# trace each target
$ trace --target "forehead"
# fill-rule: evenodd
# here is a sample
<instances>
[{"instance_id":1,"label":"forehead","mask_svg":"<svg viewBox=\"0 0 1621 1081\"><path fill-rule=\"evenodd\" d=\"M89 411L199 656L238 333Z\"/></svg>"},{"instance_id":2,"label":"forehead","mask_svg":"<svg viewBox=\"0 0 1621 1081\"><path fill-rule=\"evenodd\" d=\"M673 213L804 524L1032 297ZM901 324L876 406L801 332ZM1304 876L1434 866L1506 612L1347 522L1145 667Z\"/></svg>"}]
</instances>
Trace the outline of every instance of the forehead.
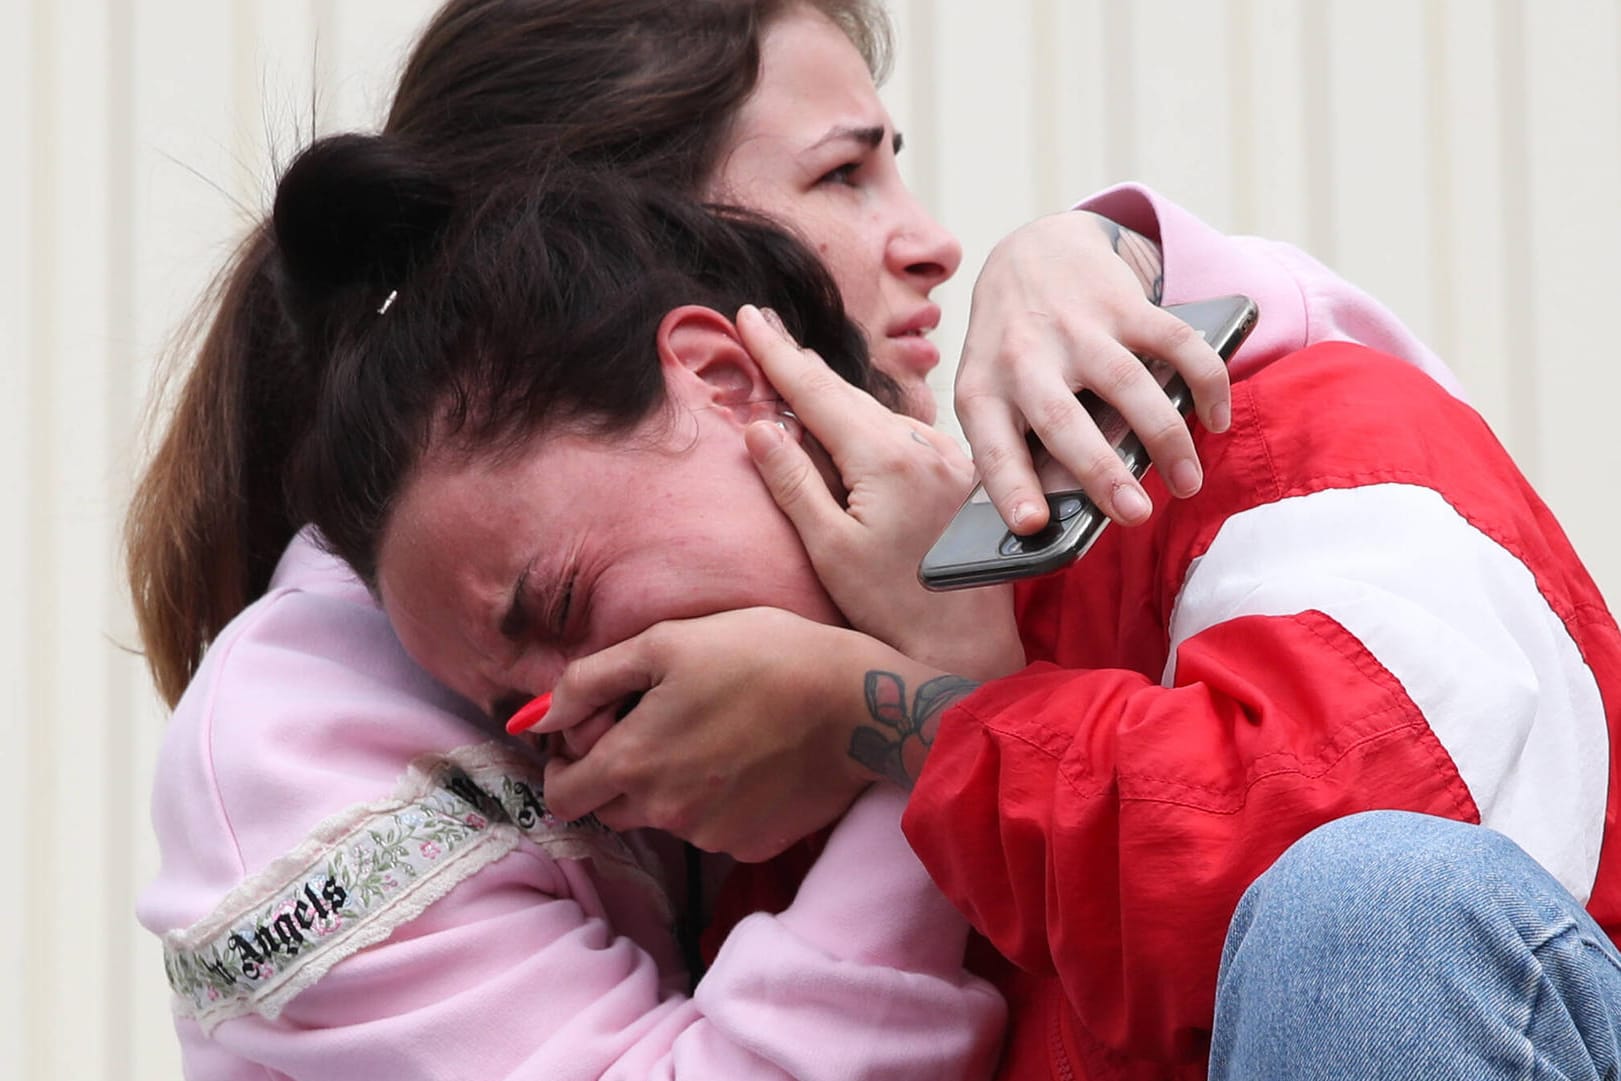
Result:
<instances>
[{"instance_id":1,"label":"forehead","mask_svg":"<svg viewBox=\"0 0 1621 1081\"><path fill-rule=\"evenodd\" d=\"M769 25L762 40L760 77L752 94L739 111L736 128L739 138L773 134L819 138L832 125L842 123L871 124L885 119L871 75L856 46L830 19L811 8L796 7Z\"/></svg>"}]
</instances>

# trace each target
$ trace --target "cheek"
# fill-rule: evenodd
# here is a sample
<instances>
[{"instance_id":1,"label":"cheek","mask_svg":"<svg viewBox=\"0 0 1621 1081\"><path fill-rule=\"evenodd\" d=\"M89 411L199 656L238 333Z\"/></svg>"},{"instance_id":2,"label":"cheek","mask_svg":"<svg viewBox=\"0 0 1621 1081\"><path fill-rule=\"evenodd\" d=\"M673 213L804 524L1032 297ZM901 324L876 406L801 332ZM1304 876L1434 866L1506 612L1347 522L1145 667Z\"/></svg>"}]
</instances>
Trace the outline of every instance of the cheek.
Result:
<instances>
[{"instance_id":1,"label":"cheek","mask_svg":"<svg viewBox=\"0 0 1621 1081\"><path fill-rule=\"evenodd\" d=\"M838 286L848 313L870 331L874 329L869 324L877 302L883 265L881 248L860 231L841 227L823 234L825 238L815 245L817 252Z\"/></svg>"},{"instance_id":2,"label":"cheek","mask_svg":"<svg viewBox=\"0 0 1621 1081\"><path fill-rule=\"evenodd\" d=\"M412 616L411 598L396 597L384 601L383 608L404 650L422 669L444 685L471 700L477 701L477 692L472 685L471 665L461 656L448 632L452 620L448 617L423 619Z\"/></svg>"}]
</instances>

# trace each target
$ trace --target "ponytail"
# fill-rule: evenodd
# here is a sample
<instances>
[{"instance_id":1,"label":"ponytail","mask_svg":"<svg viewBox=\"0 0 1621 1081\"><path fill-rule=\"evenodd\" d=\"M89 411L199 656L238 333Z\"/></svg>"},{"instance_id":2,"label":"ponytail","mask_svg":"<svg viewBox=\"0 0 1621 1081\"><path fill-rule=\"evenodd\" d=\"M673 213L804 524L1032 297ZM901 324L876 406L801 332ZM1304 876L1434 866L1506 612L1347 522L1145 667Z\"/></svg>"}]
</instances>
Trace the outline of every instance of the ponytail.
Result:
<instances>
[{"instance_id":1,"label":"ponytail","mask_svg":"<svg viewBox=\"0 0 1621 1081\"><path fill-rule=\"evenodd\" d=\"M209 643L240 610L265 591L282 552L303 522L290 501L289 479L293 455L318 406L324 359L332 346L332 311L344 303L379 305L386 297L385 283L402 281L424 237L430 238L450 207L449 193L390 138L347 135L319 141L294 160L278 188L273 218L252 231L203 302L216 310L160 443L138 484L125 525L125 549L137 623L157 690L172 707L194 674Z\"/></svg>"},{"instance_id":2,"label":"ponytail","mask_svg":"<svg viewBox=\"0 0 1621 1081\"><path fill-rule=\"evenodd\" d=\"M280 467L289 453L292 421L311 405L298 386L265 379L266 360L286 354L289 334L268 280L273 245L263 225L250 233L202 303L217 310L155 452L138 484L125 525L126 559L137 623L157 690L172 707L193 675L208 644L247 602L265 590L280 554L299 526L289 518L280 488Z\"/></svg>"}]
</instances>

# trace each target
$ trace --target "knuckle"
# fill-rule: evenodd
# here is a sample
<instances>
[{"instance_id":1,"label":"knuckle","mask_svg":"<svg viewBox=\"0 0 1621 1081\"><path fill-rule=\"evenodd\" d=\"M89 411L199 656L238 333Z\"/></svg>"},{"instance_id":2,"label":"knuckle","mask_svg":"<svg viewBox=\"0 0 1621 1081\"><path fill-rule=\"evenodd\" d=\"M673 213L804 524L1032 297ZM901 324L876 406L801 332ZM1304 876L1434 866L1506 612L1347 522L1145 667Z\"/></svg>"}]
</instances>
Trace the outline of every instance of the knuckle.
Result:
<instances>
[{"instance_id":1,"label":"knuckle","mask_svg":"<svg viewBox=\"0 0 1621 1081\"><path fill-rule=\"evenodd\" d=\"M1112 400L1138 380L1152 378L1141 361L1130 353L1119 351L1112 355L1105 365L1098 386L1099 391Z\"/></svg>"},{"instance_id":2,"label":"knuckle","mask_svg":"<svg viewBox=\"0 0 1621 1081\"><path fill-rule=\"evenodd\" d=\"M982 473L987 476L1003 473L1015 460L1013 447L1005 443L997 442L988 444L977 451L975 460Z\"/></svg>"},{"instance_id":3,"label":"knuckle","mask_svg":"<svg viewBox=\"0 0 1621 1081\"><path fill-rule=\"evenodd\" d=\"M671 657L678 653L682 638L670 622L660 622L652 625L642 632L641 638L643 646L650 657L658 659L661 664L668 664Z\"/></svg>"},{"instance_id":4,"label":"knuckle","mask_svg":"<svg viewBox=\"0 0 1621 1081\"><path fill-rule=\"evenodd\" d=\"M1138 433L1144 442L1153 452L1154 458L1163 458L1166 452L1192 450L1192 438L1186 421L1178 416L1152 427L1151 431Z\"/></svg>"},{"instance_id":5,"label":"knuckle","mask_svg":"<svg viewBox=\"0 0 1621 1081\"><path fill-rule=\"evenodd\" d=\"M1069 425L1075 423L1082 410L1075 398L1068 395L1045 397L1036 407L1035 416L1031 418L1039 432L1051 432L1060 431Z\"/></svg>"},{"instance_id":6,"label":"knuckle","mask_svg":"<svg viewBox=\"0 0 1621 1081\"><path fill-rule=\"evenodd\" d=\"M797 465L776 475L773 485L777 501L785 510L802 502L807 493L808 470L802 465Z\"/></svg>"},{"instance_id":7,"label":"knuckle","mask_svg":"<svg viewBox=\"0 0 1621 1081\"><path fill-rule=\"evenodd\" d=\"M1163 347L1169 351L1179 352L1204 342L1203 335L1191 325L1173 316L1166 324L1162 335Z\"/></svg>"},{"instance_id":8,"label":"knuckle","mask_svg":"<svg viewBox=\"0 0 1621 1081\"><path fill-rule=\"evenodd\" d=\"M953 403L960 422L966 427L992 418L1000 397L986 384L977 379L970 380L966 372L959 377L953 392Z\"/></svg>"},{"instance_id":9,"label":"knuckle","mask_svg":"<svg viewBox=\"0 0 1621 1081\"><path fill-rule=\"evenodd\" d=\"M1081 478L1089 483L1100 484L1111 479L1125 480L1128 474L1118 455L1111 450L1105 448L1088 456L1085 461L1081 470Z\"/></svg>"},{"instance_id":10,"label":"knuckle","mask_svg":"<svg viewBox=\"0 0 1621 1081\"><path fill-rule=\"evenodd\" d=\"M685 837L691 833L696 823L697 817L693 808L681 801L666 797L650 805L647 816L649 825L677 836Z\"/></svg>"},{"instance_id":11,"label":"knuckle","mask_svg":"<svg viewBox=\"0 0 1621 1081\"><path fill-rule=\"evenodd\" d=\"M643 738L627 726L619 726L612 756L603 766L603 779L618 792L640 792L646 785L649 775L649 759L643 752Z\"/></svg>"},{"instance_id":12,"label":"knuckle","mask_svg":"<svg viewBox=\"0 0 1621 1081\"><path fill-rule=\"evenodd\" d=\"M1038 322L1046 317L1032 314L1030 321L1022 321L1004 330L994 352L995 362L1006 372L1016 371L1039 352L1043 336L1037 330Z\"/></svg>"}]
</instances>

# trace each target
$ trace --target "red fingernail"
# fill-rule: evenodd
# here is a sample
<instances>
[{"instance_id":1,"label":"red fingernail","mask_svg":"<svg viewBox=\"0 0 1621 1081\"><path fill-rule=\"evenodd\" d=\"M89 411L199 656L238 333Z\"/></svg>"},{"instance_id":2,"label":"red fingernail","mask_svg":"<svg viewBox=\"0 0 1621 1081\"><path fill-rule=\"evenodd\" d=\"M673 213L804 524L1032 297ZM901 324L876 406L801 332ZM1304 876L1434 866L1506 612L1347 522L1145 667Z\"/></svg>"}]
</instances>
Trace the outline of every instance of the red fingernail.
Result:
<instances>
[{"instance_id":1,"label":"red fingernail","mask_svg":"<svg viewBox=\"0 0 1621 1081\"><path fill-rule=\"evenodd\" d=\"M551 692L536 697L513 713L506 723L506 729L509 734L518 734L528 730L541 721L549 711L552 701Z\"/></svg>"}]
</instances>

